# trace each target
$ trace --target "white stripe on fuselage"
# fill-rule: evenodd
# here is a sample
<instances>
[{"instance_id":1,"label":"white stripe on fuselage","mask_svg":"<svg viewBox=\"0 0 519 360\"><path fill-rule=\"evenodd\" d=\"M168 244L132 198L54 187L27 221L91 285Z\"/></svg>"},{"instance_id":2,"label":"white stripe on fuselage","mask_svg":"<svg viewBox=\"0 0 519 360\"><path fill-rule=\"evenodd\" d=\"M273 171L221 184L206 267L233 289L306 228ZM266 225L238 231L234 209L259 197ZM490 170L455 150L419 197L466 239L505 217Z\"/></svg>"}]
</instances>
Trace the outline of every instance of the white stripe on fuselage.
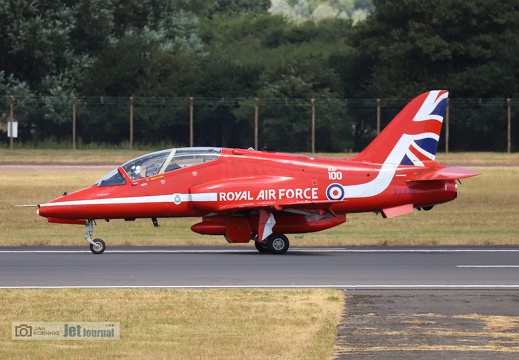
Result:
<instances>
[{"instance_id":1,"label":"white stripe on fuselage","mask_svg":"<svg viewBox=\"0 0 519 360\"><path fill-rule=\"evenodd\" d=\"M80 200L53 202L39 205L40 207L53 206L65 206L88 205L107 205L130 204L157 203L171 203L206 201L217 201L217 193L202 193L200 194L177 194L167 195L147 196L133 197L111 198ZM180 202L178 200L177 196L180 196Z\"/></svg>"},{"instance_id":2,"label":"white stripe on fuselage","mask_svg":"<svg viewBox=\"0 0 519 360\"><path fill-rule=\"evenodd\" d=\"M381 168L376 178L369 182L363 184L343 186L345 198L362 198L371 197L379 194L386 190L391 182L404 155L409 152L409 148L414 141L428 138L439 139L438 135L434 133L423 133L414 135L403 134L388 156ZM218 201L217 192L212 193L190 194L177 194L150 196L110 198L64 201L41 204L40 207L51 206L103 205L133 204L154 203L172 203L179 204L183 202Z\"/></svg>"},{"instance_id":3,"label":"white stripe on fuselage","mask_svg":"<svg viewBox=\"0 0 519 360\"><path fill-rule=\"evenodd\" d=\"M422 133L415 135L403 134L388 156L381 168L376 178L369 182L363 184L343 186L345 198L363 198L375 196L381 193L387 189L395 175L397 169L404 156L409 152L409 148L414 141L428 138L439 139L438 135L434 133Z\"/></svg>"}]
</instances>

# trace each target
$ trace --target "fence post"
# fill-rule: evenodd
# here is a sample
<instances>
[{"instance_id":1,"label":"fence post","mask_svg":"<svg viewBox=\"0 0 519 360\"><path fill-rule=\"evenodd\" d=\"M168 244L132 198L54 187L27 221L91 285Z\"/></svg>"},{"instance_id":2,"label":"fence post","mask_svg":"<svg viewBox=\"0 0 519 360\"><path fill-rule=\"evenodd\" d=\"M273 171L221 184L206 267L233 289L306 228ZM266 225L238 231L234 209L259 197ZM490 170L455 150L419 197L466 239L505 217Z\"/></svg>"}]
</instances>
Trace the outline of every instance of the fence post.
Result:
<instances>
[{"instance_id":1,"label":"fence post","mask_svg":"<svg viewBox=\"0 0 519 360\"><path fill-rule=\"evenodd\" d=\"M381 101L378 97L377 102L377 136L380 132L381 122Z\"/></svg>"},{"instance_id":2,"label":"fence post","mask_svg":"<svg viewBox=\"0 0 519 360\"><path fill-rule=\"evenodd\" d=\"M448 154L449 152L449 122L450 104L450 100L451 99L447 98L446 108L445 119L445 153Z\"/></svg>"},{"instance_id":3,"label":"fence post","mask_svg":"<svg viewBox=\"0 0 519 360\"><path fill-rule=\"evenodd\" d=\"M255 98L255 108L254 127L254 147L257 151L258 150L258 146L259 140L258 142L258 137L259 129L258 131L259 125L259 99L257 98Z\"/></svg>"},{"instance_id":4,"label":"fence post","mask_svg":"<svg viewBox=\"0 0 519 360\"><path fill-rule=\"evenodd\" d=\"M133 150L133 144L134 126L134 116L133 101L134 99L132 95L130 98L130 129L129 148L131 150Z\"/></svg>"},{"instance_id":5,"label":"fence post","mask_svg":"<svg viewBox=\"0 0 519 360\"><path fill-rule=\"evenodd\" d=\"M194 146L194 98L192 97L190 97L189 107L190 127L190 138L189 142L191 148L192 147Z\"/></svg>"},{"instance_id":6,"label":"fence post","mask_svg":"<svg viewBox=\"0 0 519 360\"><path fill-rule=\"evenodd\" d=\"M312 110L311 111L312 116L311 133L311 152L314 153L315 153L315 99L311 99Z\"/></svg>"},{"instance_id":7,"label":"fence post","mask_svg":"<svg viewBox=\"0 0 519 360\"><path fill-rule=\"evenodd\" d=\"M507 153L511 154L511 98L507 98L507 108L508 106L507 113Z\"/></svg>"},{"instance_id":8,"label":"fence post","mask_svg":"<svg viewBox=\"0 0 519 360\"><path fill-rule=\"evenodd\" d=\"M77 97L73 96L72 101L72 146L73 150L76 150L76 98Z\"/></svg>"},{"instance_id":9,"label":"fence post","mask_svg":"<svg viewBox=\"0 0 519 360\"><path fill-rule=\"evenodd\" d=\"M10 140L10 150L13 150L13 137L14 123L13 125L14 119L14 97L12 96L10 96L9 107L9 116L10 122L9 120Z\"/></svg>"}]
</instances>

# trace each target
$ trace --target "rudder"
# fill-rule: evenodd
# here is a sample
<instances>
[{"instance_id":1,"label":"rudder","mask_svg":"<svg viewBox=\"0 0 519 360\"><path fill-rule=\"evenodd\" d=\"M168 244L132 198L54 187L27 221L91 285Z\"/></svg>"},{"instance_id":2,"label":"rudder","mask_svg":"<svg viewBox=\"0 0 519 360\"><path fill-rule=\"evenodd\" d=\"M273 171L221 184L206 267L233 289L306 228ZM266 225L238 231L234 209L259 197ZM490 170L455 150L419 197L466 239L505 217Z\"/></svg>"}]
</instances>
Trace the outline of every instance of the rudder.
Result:
<instances>
[{"instance_id":1,"label":"rudder","mask_svg":"<svg viewBox=\"0 0 519 360\"><path fill-rule=\"evenodd\" d=\"M410 101L369 145L366 149L352 159L365 162L384 164L399 164L423 166L423 161L434 160L436 153L448 97L448 90L434 90L422 94Z\"/></svg>"}]
</instances>

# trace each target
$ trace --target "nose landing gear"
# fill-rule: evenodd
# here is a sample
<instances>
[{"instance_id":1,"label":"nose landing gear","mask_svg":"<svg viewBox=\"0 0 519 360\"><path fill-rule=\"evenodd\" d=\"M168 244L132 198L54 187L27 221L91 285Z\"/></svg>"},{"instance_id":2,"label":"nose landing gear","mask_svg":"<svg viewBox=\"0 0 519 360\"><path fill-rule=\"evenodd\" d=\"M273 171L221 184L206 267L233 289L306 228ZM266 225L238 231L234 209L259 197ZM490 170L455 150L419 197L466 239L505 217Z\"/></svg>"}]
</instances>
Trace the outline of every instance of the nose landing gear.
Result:
<instances>
[{"instance_id":1,"label":"nose landing gear","mask_svg":"<svg viewBox=\"0 0 519 360\"><path fill-rule=\"evenodd\" d=\"M92 240L93 228L94 223L93 220L89 219L90 220L87 220L86 228L84 237L90 244L90 250L91 250L93 254L102 254L106 249L106 245L104 241L102 239L98 238Z\"/></svg>"}]
</instances>

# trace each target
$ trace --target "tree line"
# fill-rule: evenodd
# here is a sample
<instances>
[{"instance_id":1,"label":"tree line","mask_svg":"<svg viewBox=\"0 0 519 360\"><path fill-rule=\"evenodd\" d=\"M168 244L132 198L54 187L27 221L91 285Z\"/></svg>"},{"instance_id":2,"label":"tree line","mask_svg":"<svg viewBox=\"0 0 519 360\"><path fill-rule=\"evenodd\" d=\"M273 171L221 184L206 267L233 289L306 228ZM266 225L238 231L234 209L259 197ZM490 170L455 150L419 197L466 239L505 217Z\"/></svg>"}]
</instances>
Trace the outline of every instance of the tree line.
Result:
<instances>
[{"instance_id":1,"label":"tree line","mask_svg":"<svg viewBox=\"0 0 519 360\"><path fill-rule=\"evenodd\" d=\"M449 89L452 99L495 99L496 109L478 105L452 114L453 124L477 129L460 138L460 150L499 150L490 145L482 149L481 139L501 139L502 123L506 122L506 98L515 98L519 87L519 0L505 0L498 4L488 0L444 0L432 3L409 0L337 1L285 1L284 6L292 6L293 12L314 14L306 19L273 12L269 0L192 0L116 0L48 1L0 0L0 14L5 23L0 29L0 84L2 124L5 133L10 96L15 97L16 115L23 141L36 144L51 139L57 142L70 141L71 99L77 98L81 142L119 144L127 139L128 98L141 99L134 116L142 129L135 141L186 146L185 127L189 118L188 107L160 105L160 99L198 99L196 106L197 145L250 147L249 133L254 116L254 99L261 99L261 142L283 151L309 151L310 99L322 102L316 114L318 151L359 151L374 135L375 116L372 108L344 104L379 99L407 100L429 89ZM123 102L116 106L88 101L102 98ZM363 20L351 17L356 8L368 14ZM388 107L386 113L392 116L397 109ZM336 16L320 16L326 12Z\"/></svg>"}]
</instances>

